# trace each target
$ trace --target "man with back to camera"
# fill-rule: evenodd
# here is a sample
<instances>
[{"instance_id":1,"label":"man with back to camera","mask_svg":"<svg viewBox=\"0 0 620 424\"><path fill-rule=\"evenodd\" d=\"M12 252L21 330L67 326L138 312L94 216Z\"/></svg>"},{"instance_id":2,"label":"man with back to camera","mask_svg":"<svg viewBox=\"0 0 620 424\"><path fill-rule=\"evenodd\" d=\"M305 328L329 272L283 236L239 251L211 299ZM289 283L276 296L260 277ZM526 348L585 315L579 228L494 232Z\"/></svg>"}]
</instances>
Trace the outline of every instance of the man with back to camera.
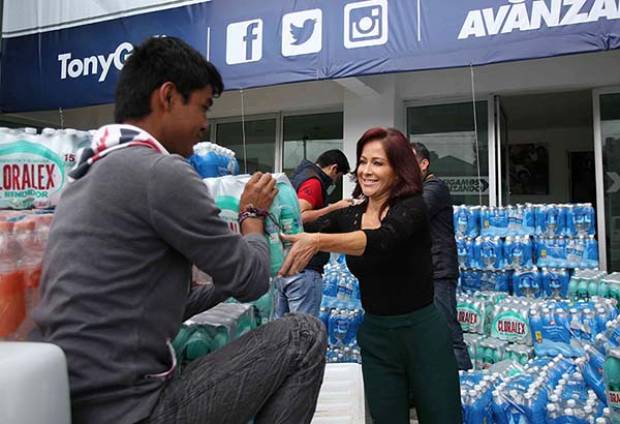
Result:
<instances>
[{"instance_id":1,"label":"man with back to camera","mask_svg":"<svg viewBox=\"0 0 620 424\"><path fill-rule=\"evenodd\" d=\"M453 220L453 204L449 189L445 182L433 175L430 171L430 153L423 143L411 143L423 176L423 196L428 210L428 214L431 226L434 290L434 302L436 306L443 314L448 323L453 339L453 346L459 369L464 370L472 368L466 344L464 343L462 329L457 319L456 302L456 289L459 272Z\"/></svg>"},{"instance_id":2,"label":"man with back to camera","mask_svg":"<svg viewBox=\"0 0 620 424\"><path fill-rule=\"evenodd\" d=\"M331 211L350 206L351 201L346 199L327 205L327 197L332 193L336 183L342 176L350 171L348 160L342 151L334 149L324 152L317 158L316 163L303 159L291 176L291 182L296 191L304 224L312 222ZM299 312L318 316L322 297L323 284L322 279L323 268L329 259L329 253L319 252L312 259L304 271L297 275L285 278L278 277L275 282L277 293L275 313L276 318L284 316L287 312Z\"/></svg>"},{"instance_id":3,"label":"man with back to camera","mask_svg":"<svg viewBox=\"0 0 620 424\"><path fill-rule=\"evenodd\" d=\"M171 343L184 320L232 296L241 301L254 301L267 291L269 283L269 255L264 233L264 215L278 191L270 174L254 173L240 198L240 226L242 235L232 233L218 215L219 211L201 179L185 159L208 125L206 113L224 87L217 69L186 43L174 37L151 38L135 49L122 70L116 90L115 123L98 129L90 148L83 153L57 208L44 260L41 301L33 316L37 327L30 338L59 345L68 357L73 423L246 423L253 418L256 423L309 423L313 415L324 370L326 342L325 332L319 320L305 315L291 315L258 328L205 357L196 360L178 373ZM191 287L192 263L213 277L214 285Z\"/></svg>"}]
</instances>

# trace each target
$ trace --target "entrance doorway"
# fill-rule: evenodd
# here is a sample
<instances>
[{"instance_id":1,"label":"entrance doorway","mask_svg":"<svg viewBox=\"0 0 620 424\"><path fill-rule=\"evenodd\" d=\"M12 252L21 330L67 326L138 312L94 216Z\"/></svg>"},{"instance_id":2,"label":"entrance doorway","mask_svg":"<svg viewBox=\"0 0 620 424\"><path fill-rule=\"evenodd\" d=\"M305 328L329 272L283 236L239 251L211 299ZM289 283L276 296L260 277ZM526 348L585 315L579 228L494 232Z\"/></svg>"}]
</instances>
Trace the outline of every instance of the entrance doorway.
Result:
<instances>
[{"instance_id":1,"label":"entrance doorway","mask_svg":"<svg viewBox=\"0 0 620 424\"><path fill-rule=\"evenodd\" d=\"M599 239L599 253L601 268L605 269L610 272L615 271L620 271L620 88L594 90L594 131L597 149L595 157L597 164L597 197L599 201L599 210L597 215Z\"/></svg>"},{"instance_id":2,"label":"entrance doorway","mask_svg":"<svg viewBox=\"0 0 620 424\"><path fill-rule=\"evenodd\" d=\"M588 90L581 91L498 97L496 103L499 127L499 149L501 176L501 204L530 203L566 203L589 202L596 206L593 123L592 93Z\"/></svg>"},{"instance_id":3,"label":"entrance doorway","mask_svg":"<svg viewBox=\"0 0 620 424\"><path fill-rule=\"evenodd\" d=\"M570 203L590 203L596 206L595 164L594 151L587 151L585 152L569 152L569 170L571 179L570 192Z\"/></svg>"}]
</instances>

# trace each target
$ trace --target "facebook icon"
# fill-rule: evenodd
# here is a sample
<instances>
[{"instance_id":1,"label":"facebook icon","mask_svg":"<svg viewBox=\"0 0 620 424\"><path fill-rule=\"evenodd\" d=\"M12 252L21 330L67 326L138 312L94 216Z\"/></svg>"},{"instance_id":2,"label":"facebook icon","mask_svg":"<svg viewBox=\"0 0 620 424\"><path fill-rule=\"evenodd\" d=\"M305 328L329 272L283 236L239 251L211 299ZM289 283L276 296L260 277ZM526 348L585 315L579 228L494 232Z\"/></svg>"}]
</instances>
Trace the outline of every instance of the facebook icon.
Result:
<instances>
[{"instance_id":1,"label":"facebook icon","mask_svg":"<svg viewBox=\"0 0 620 424\"><path fill-rule=\"evenodd\" d=\"M254 20L232 23L227 26L226 51L226 63L230 65L259 61L262 57L263 27L263 23L262 19L254 19Z\"/></svg>"}]
</instances>

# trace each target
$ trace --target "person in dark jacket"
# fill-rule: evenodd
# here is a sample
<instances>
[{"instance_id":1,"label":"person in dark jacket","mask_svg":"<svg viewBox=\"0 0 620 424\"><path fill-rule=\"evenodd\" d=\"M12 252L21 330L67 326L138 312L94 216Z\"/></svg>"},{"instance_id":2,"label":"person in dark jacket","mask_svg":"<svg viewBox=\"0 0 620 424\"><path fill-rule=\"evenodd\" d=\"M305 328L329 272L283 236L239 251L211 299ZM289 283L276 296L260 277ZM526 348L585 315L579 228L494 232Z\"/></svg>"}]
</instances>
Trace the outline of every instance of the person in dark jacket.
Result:
<instances>
[{"instance_id":1,"label":"person in dark jacket","mask_svg":"<svg viewBox=\"0 0 620 424\"><path fill-rule=\"evenodd\" d=\"M343 152L339 150L330 150L321 154L315 163L305 160L300 163L291 176L291 182L297 193L303 222L305 224L312 222L332 211L350 206L351 202L348 198L328 205L327 198L335 187L335 183L346 173L350 170L349 162ZM277 290L275 317L279 318L290 312L302 312L318 317L322 295L322 276L323 268L329 259L329 253L321 252L316 255L302 272L292 277L276 279L275 285Z\"/></svg>"},{"instance_id":2,"label":"person in dark jacket","mask_svg":"<svg viewBox=\"0 0 620 424\"><path fill-rule=\"evenodd\" d=\"M431 226L434 291L434 303L447 320L452 334L454 350L459 369L464 370L470 369L472 365L464 340L461 327L457 319L456 302L456 289L459 272L456 245L454 236L453 213L453 205L449 189L445 182L433 175L430 171L430 157L428 149L421 143L413 143L411 144L423 176L423 195L428 211Z\"/></svg>"}]
</instances>

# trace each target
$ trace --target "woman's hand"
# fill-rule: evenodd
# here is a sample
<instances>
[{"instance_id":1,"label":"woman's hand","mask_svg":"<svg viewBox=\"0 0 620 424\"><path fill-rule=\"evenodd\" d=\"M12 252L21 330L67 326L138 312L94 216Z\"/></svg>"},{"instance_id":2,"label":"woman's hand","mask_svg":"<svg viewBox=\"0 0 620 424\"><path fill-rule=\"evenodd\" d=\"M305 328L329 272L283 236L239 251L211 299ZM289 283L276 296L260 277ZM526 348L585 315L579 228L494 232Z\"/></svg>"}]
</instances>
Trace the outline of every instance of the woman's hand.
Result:
<instances>
[{"instance_id":1,"label":"woman's hand","mask_svg":"<svg viewBox=\"0 0 620 424\"><path fill-rule=\"evenodd\" d=\"M280 236L283 241L293 243L292 247L283 264L278 274L280 276L289 276L294 275L300 272L304 269L311 259L319 250L319 243L320 237L319 233L298 233L300 234L290 235L281 234Z\"/></svg>"}]
</instances>

